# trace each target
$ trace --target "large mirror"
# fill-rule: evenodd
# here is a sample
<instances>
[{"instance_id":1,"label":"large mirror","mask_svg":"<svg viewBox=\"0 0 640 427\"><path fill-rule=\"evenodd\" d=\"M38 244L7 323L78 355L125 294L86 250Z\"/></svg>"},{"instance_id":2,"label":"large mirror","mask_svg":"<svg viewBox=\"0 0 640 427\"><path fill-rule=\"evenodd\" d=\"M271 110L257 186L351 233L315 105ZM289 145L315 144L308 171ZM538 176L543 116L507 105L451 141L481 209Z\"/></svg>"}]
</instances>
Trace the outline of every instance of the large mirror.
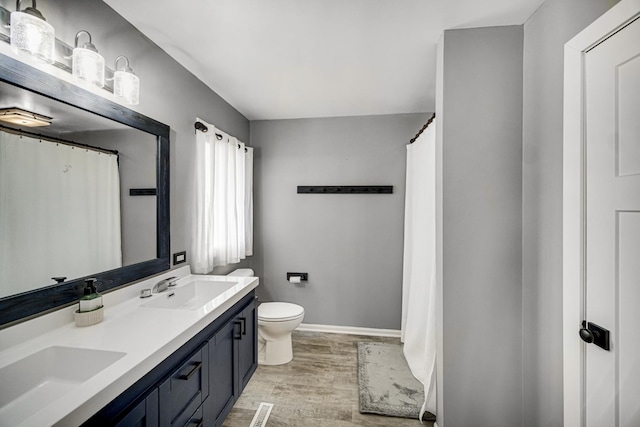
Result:
<instances>
[{"instance_id":1,"label":"large mirror","mask_svg":"<svg viewBox=\"0 0 640 427\"><path fill-rule=\"evenodd\" d=\"M18 109L18 120L12 122L0 121L0 272L0 328L73 302L81 296L84 278L97 277L99 291L106 291L169 268L169 208L168 161L169 127L6 56L0 54L0 109ZM50 123L35 127L25 126L19 117L25 110Z\"/></svg>"}]
</instances>

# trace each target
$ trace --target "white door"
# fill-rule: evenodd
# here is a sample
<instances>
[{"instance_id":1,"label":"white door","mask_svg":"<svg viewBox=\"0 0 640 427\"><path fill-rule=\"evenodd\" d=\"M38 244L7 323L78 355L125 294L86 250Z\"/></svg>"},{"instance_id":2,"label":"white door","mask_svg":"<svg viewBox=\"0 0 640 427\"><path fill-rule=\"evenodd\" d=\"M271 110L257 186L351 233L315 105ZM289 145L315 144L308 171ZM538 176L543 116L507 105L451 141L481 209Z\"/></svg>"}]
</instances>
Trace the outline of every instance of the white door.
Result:
<instances>
[{"instance_id":1,"label":"white door","mask_svg":"<svg viewBox=\"0 0 640 427\"><path fill-rule=\"evenodd\" d=\"M585 139L586 155L585 162L586 228L583 236L585 244L585 319L610 331L610 349L606 350L594 344L585 345L584 407L587 427L605 426L640 427L640 18L631 23L590 50L585 55ZM585 340L604 338L603 332L583 332Z\"/></svg>"}]
</instances>

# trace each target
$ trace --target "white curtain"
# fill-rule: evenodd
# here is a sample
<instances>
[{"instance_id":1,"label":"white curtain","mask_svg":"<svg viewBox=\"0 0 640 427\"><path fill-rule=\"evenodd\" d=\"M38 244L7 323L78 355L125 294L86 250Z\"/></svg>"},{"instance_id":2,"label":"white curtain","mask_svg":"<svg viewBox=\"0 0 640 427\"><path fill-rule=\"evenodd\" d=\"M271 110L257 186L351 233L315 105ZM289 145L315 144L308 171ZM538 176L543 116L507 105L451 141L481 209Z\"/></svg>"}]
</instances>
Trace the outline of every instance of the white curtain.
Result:
<instances>
[{"instance_id":1,"label":"white curtain","mask_svg":"<svg viewBox=\"0 0 640 427\"><path fill-rule=\"evenodd\" d=\"M245 236L245 251L247 256L253 255L253 147L246 147L245 158L245 173L244 212Z\"/></svg>"},{"instance_id":2,"label":"white curtain","mask_svg":"<svg viewBox=\"0 0 640 427\"><path fill-rule=\"evenodd\" d=\"M414 143L407 146L404 248L402 314L401 332L404 355L414 376L423 383L425 394L425 400L421 412L421 417L425 410L435 414L436 408L435 370L436 364L436 208L435 204L436 190L435 182L436 178L435 133L436 123L434 120Z\"/></svg>"},{"instance_id":3,"label":"white curtain","mask_svg":"<svg viewBox=\"0 0 640 427\"><path fill-rule=\"evenodd\" d=\"M199 119L198 120L207 126L209 132L196 131L195 185L196 189L195 201L196 205L195 213L193 247L193 269L195 273L204 274L211 272L214 267L236 263L253 253L253 202L252 189L253 149L242 142Z\"/></svg>"},{"instance_id":4,"label":"white curtain","mask_svg":"<svg viewBox=\"0 0 640 427\"><path fill-rule=\"evenodd\" d=\"M120 216L120 191L117 156L0 131L0 297L24 291L26 286L32 289L55 283L51 278L61 276L73 279L120 267L122 262Z\"/></svg>"}]
</instances>

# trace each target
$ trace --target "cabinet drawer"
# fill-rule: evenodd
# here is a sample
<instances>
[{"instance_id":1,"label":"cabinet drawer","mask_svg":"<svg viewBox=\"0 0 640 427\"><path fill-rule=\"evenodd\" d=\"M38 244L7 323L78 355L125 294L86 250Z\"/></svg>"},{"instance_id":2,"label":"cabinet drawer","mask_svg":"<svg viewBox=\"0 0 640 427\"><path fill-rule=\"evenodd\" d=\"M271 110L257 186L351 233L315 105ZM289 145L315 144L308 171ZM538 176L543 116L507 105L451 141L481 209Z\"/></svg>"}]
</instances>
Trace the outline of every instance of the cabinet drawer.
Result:
<instances>
[{"instance_id":1,"label":"cabinet drawer","mask_svg":"<svg viewBox=\"0 0 640 427\"><path fill-rule=\"evenodd\" d=\"M190 418L185 425L185 427L204 427L204 423L203 406L202 404Z\"/></svg>"},{"instance_id":2,"label":"cabinet drawer","mask_svg":"<svg viewBox=\"0 0 640 427\"><path fill-rule=\"evenodd\" d=\"M206 344L178 368L159 386L160 426L165 427L184 426L209 394L208 379L208 346Z\"/></svg>"}]
</instances>

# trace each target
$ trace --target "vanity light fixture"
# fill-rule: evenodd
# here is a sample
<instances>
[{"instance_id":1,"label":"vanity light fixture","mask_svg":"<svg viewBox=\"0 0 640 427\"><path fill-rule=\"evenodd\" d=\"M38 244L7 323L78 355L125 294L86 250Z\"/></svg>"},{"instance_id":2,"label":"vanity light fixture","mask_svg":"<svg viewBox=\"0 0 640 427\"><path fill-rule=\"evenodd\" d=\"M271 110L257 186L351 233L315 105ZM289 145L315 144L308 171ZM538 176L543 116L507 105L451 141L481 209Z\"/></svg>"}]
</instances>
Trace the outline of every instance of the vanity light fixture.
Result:
<instances>
[{"instance_id":1,"label":"vanity light fixture","mask_svg":"<svg viewBox=\"0 0 640 427\"><path fill-rule=\"evenodd\" d=\"M139 97L140 79L129 66L129 59L125 56L118 56L115 61L114 82L114 94L115 96L125 100L128 104L133 105L139 104ZM125 64L122 68L118 68L118 62L124 58Z\"/></svg>"},{"instance_id":2,"label":"vanity light fixture","mask_svg":"<svg viewBox=\"0 0 640 427\"><path fill-rule=\"evenodd\" d=\"M49 63L54 63L55 30L51 24L47 23L41 12L36 8L36 0L32 0L32 6L20 11L20 0L16 0L16 11L10 14L10 32L11 46L15 53L25 52Z\"/></svg>"},{"instance_id":3,"label":"vanity light fixture","mask_svg":"<svg viewBox=\"0 0 640 427\"><path fill-rule=\"evenodd\" d=\"M103 56L99 54L97 48L92 44L91 35L87 30L81 30L76 34L74 47L72 55L72 74L74 79L92 84L101 88L104 86L105 74L105 69L104 67L105 61ZM89 41L85 43L80 48L78 45L79 38L83 33L89 37Z\"/></svg>"},{"instance_id":4,"label":"vanity light fixture","mask_svg":"<svg viewBox=\"0 0 640 427\"><path fill-rule=\"evenodd\" d=\"M15 108L6 108L0 109L0 121L6 122L22 126L31 127L35 127L50 126L52 118L18 108L14 107Z\"/></svg>"}]
</instances>

